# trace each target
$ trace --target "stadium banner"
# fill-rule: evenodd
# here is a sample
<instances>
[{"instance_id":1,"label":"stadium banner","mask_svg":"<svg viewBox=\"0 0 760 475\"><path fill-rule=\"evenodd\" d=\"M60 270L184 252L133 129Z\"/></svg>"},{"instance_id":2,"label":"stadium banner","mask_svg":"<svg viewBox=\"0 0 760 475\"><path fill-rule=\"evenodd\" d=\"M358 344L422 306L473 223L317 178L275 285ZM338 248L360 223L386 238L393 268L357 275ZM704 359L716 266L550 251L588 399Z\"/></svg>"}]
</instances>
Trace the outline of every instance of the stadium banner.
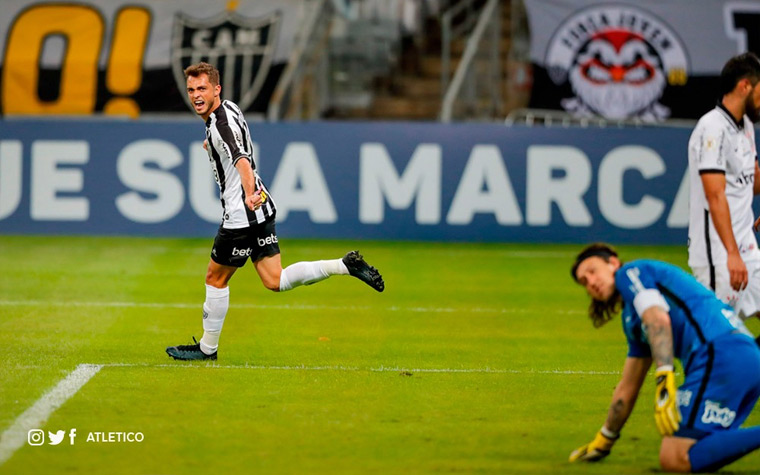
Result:
<instances>
[{"instance_id":1,"label":"stadium banner","mask_svg":"<svg viewBox=\"0 0 760 475\"><path fill-rule=\"evenodd\" d=\"M125 0L75 1L3 0L0 18L0 113L7 116L24 115L88 115L95 113L135 117L145 112L187 111L183 68L201 60L212 62L220 69L225 98L233 100L250 113L264 113L292 48L309 2L301 0L263 0L240 2L236 0L165 0L138 4Z\"/></svg>"},{"instance_id":2,"label":"stadium banner","mask_svg":"<svg viewBox=\"0 0 760 475\"><path fill-rule=\"evenodd\" d=\"M382 123L252 123L251 128L259 170L278 207L278 228L282 237L517 242L582 242L604 240L619 243L686 243L688 212L687 146L690 128L651 127L632 129L535 128L489 124ZM221 220L221 208L206 151L202 148L203 124L201 120L16 120L0 121L0 234L70 234L173 236L213 236Z\"/></svg>"},{"instance_id":3,"label":"stadium banner","mask_svg":"<svg viewBox=\"0 0 760 475\"><path fill-rule=\"evenodd\" d=\"M730 57L748 51L760 52L760 3L741 0L576 0L524 0L530 27L530 52L534 70L534 83L530 106L536 108L563 109L579 117L600 116L612 119L636 118L654 122L669 118L697 118L712 107L718 98L719 77L722 67Z\"/></svg>"}]
</instances>

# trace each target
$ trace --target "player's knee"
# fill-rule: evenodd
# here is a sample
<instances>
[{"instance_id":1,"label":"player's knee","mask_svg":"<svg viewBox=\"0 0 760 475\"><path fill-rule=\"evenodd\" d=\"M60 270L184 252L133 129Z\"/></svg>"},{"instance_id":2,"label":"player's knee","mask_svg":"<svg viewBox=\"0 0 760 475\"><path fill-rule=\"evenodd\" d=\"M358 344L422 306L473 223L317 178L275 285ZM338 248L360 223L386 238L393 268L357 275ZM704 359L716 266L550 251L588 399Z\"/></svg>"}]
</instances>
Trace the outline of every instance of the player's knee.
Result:
<instances>
[{"instance_id":1,"label":"player's knee","mask_svg":"<svg viewBox=\"0 0 760 475\"><path fill-rule=\"evenodd\" d=\"M281 278L282 270L279 266L269 266L271 267L257 269L263 285L269 290L276 292L280 292L280 282Z\"/></svg>"},{"instance_id":2,"label":"player's knee","mask_svg":"<svg viewBox=\"0 0 760 475\"><path fill-rule=\"evenodd\" d=\"M229 280L229 276L215 272L209 269L206 274L205 283L210 286L218 288L223 288L227 286Z\"/></svg>"},{"instance_id":3,"label":"player's knee","mask_svg":"<svg viewBox=\"0 0 760 475\"><path fill-rule=\"evenodd\" d=\"M662 470L667 472L686 473L691 472L691 467L688 456L688 451L677 450L680 448L664 442L661 447L659 459Z\"/></svg>"},{"instance_id":4,"label":"player's knee","mask_svg":"<svg viewBox=\"0 0 760 475\"><path fill-rule=\"evenodd\" d=\"M265 287L269 290L277 292L280 290L280 283L279 278L269 277L265 278L262 278L262 282Z\"/></svg>"},{"instance_id":5,"label":"player's knee","mask_svg":"<svg viewBox=\"0 0 760 475\"><path fill-rule=\"evenodd\" d=\"M206 285L208 285L214 287L218 287L219 280L218 276L214 274L210 269L206 274L205 281Z\"/></svg>"}]
</instances>

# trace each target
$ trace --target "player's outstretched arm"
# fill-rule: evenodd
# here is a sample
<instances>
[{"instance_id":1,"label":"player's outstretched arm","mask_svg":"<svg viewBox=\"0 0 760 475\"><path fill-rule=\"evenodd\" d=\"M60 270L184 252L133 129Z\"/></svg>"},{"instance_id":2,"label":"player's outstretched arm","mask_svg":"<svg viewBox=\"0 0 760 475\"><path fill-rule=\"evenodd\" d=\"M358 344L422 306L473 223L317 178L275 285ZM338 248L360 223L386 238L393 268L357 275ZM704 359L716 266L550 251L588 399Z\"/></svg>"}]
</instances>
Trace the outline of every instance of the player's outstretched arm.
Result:
<instances>
[{"instance_id":1,"label":"player's outstretched arm","mask_svg":"<svg viewBox=\"0 0 760 475\"><path fill-rule=\"evenodd\" d=\"M625 362L621 379L615 390L605 423L592 441L580 447L572 452L569 458L570 462L584 461L589 462L597 461L609 455L612 447L619 437L620 432L632 411L648 370L652 362L651 358L638 358L628 357Z\"/></svg>"}]
</instances>

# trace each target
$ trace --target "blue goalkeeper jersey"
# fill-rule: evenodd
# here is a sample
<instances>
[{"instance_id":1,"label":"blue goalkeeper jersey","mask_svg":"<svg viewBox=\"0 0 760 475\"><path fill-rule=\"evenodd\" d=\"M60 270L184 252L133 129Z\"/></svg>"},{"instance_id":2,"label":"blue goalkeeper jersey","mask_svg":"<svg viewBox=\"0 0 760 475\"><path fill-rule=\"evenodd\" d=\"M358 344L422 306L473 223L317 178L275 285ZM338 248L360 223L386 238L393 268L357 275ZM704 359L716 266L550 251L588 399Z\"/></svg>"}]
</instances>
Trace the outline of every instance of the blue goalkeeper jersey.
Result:
<instances>
[{"instance_id":1,"label":"blue goalkeeper jersey","mask_svg":"<svg viewBox=\"0 0 760 475\"><path fill-rule=\"evenodd\" d=\"M670 316L673 336L674 356L680 360L686 373L692 353L701 346L723 335L734 332L749 333L745 326L730 307L718 299L713 292L702 285L692 276L676 266L659 261L642 259L624 265L615 273L615 284L623 299L622 322L629 348L628 357L651 357L651 352L645 328L639 314L653 305L665 306Z\"/></svg>"}]
</instances>

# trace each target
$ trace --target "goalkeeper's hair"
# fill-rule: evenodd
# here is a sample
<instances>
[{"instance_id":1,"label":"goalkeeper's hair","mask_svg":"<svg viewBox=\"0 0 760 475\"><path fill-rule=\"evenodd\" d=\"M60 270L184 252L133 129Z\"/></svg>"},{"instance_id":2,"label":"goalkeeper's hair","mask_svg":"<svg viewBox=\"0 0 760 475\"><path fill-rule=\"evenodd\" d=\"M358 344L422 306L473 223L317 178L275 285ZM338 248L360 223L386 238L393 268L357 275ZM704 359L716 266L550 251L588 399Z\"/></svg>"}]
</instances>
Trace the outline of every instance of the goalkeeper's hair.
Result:
<instances>
[{"instance_id":1,"label":"goalkeeper's hair","mask_svg":"<svg viewBox=\"0 0 760 475\"><path fill-rule=\"evenodd\" d=\"M611 320L620 310L622 306L622 298L616 287L612 295L608 301L603 301L592 299L589 308L589 316L595 328L599 328ZM617 251L610 245L603 243L593 243L584 248L577 256L574 263L571 268L571 274L574 280L578 282L576 273L579 266L586 259L593 256L597 256L609 262L611 257L615 257L619 259Z\"/></svg>"}]
</instances>

